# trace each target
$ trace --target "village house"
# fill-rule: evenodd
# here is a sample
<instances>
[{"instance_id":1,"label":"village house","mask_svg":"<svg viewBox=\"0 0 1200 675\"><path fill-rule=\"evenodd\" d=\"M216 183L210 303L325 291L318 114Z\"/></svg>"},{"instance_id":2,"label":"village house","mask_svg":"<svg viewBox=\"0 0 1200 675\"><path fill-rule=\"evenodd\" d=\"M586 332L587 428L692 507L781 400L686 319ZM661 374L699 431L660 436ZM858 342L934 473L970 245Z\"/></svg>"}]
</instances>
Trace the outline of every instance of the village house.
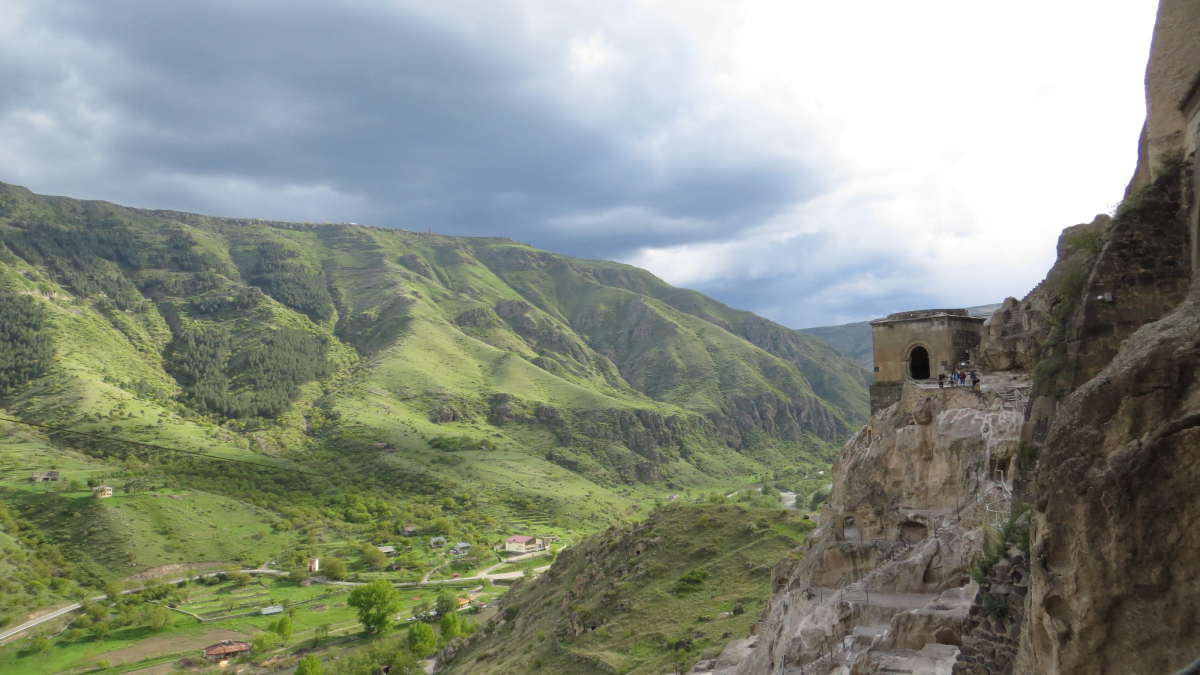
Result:
<instances>
[{"instance_id":1,"label":"village house","mask_svg":"<svg viewBox=\"0 0 1200 675\"><path fill-rule=\"evenodd\" d=\"M457 542L454 547L454 553L457 555L465 555L470 552L472 545L468 542Z\"/></svg>"},{"instance_id":2,"label":"village house","mask_svg":"<svg viewBox=\"0 0 1200 675\"><path fill-rule=\"evenodd\" d=\"M522 553L538 551L545 548L544 540L540 537L535 537L519 535L514 535L505 540L505 551L509 551Z\"/></svg>"},{"instance_id":3,"label":"village house","mask_svg":"<svg viewBox=\"0 0 1200 675\"><path fill-rule=\"evenodd\" d=\"M385 545L375 547L382 553L388 556L394 556L396 553L394 546L390 545Z\"/></svg>"},{"instance_id":4,"label":"village house","mask_svg":"<svg viewBox=\"0 0 1200 675\"><path fill-rule=\"evenodd\" d=\"M400 535L407 537L412 537L418 535L418 528L415 526L409 525L401 528Z\"/></svg>"},{"instance_id":5,"label":"village house","mask_svg":"<svg viewBox=\"0 0 1200 675\"><path fill-rule=\"evenodd\" d=\"M225 640L217 644L204 648L202 654L205 659L217 661L221 661L239 657L245 655L249 655L252 651L252 645L247 642L229 640Z\"/></svg>"},{"instance_id":6,"label":"village house","mask_svg":"<svg viewBox=\"0 0 1200 675\"><path fill-rule=\"evenodd\" d=\"M30 480L35 483L50 482L55 482L60 480L60 472L57 470L50 470L43 472L33 472Z\"/></svg>"},{"instance_id":7,"label":"village house","mask_svg":"<svg viewBox=\"0 0 1200 675\"><path fill-rule=\"evenodd\" d=\"M430 539L429 542L430 547L435 548L439 548L446 545L447 541L444 537L438 536Z\"/></svg>"},{"instance_id":8,"label":"village house","mask_svg":"<svg viewBox=\"0 0 1200 675\"><path fill-rule=\"evenodd\" d=\"M310 558L308 561L308 572L313 573L318 572L320 568L319 558Z\"/></svg>"},{"instance_id":9,"label":"village house","mask_svg":"<svg viewBox=\"0 0 1200 675\"><path fill-rule=\"evenodd\" d=\"M99 499L113 497L113 487L105 485L101 485L93 488L92 493L93 497Z\"/></svg>"}]
</instances>

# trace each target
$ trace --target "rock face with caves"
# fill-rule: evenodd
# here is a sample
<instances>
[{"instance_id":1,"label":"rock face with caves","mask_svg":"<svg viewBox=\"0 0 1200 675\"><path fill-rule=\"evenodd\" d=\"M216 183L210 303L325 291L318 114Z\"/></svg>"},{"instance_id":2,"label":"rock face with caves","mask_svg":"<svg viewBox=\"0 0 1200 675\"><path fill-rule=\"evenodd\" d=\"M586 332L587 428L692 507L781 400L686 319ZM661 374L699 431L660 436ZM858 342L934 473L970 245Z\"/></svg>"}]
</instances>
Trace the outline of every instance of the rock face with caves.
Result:
<instances>
[{"instance_id":1,"label":"rock face with caves","mask_svg":"<svg viewBox=\"0 0 1200 675\"><path fill-rule=\"evenodd\" d=\"M925 387L907 382L899 402L882 412L847 443L834 467L832 489L820 522L794 556L781 561L772 573L772 595L752 637L729 644L710 672L726 675L774 674L835 671L860 673L911 672L951 673L963 642L963 628L978 589L967 573L983 543L983 524L1006 518L1010 507L1010 467L1019 445L1026 398L1013 392L1029 385L1020 373L986 377L981 389Z\"/></svg>"}]
</instances>

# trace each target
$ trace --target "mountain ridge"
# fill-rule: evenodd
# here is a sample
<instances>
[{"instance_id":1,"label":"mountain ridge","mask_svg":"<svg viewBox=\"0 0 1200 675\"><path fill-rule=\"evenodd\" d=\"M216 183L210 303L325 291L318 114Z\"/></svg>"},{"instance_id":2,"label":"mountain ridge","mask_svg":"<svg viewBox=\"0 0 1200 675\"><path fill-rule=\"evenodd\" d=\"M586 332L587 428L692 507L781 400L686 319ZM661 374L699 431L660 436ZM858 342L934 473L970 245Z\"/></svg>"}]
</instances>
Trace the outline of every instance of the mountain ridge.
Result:
<instances>
[{"instance_id":1,"label":"mountain ridge","mask_svg":"<svg viewBox=\"0 0 1200 675\"><path fill-rule=\"evenodd\" d=\"M36 195L23 188L0 184L0 311L29 324L4 340L21 363L6 363L0 402L9 416L115 440L51 432L44 441L102 463L97 480L129 481L131 470L182 488L223 494L270 510L299 528L315 522L383 542L409 523L482 543L512 530L585 533L630 517L664 490L736 488L775 468L825 469L840 443L866 415L865 383L857 367L823 342L619 263L573 259L502 238L462 238L365 226L230 219ZM65 543L66 555L90 571L80 584L135 571L111 556L92 565L87 541ZM25 489L29 479L11 464L3 479L6 489ZM217 458L248 460L263 468L235 468ZM354 481L395 486L383 495ZM296 559L312 543L292 542ZM186 457L155 448L188 450Z\"/></svg>"}]
</instances>

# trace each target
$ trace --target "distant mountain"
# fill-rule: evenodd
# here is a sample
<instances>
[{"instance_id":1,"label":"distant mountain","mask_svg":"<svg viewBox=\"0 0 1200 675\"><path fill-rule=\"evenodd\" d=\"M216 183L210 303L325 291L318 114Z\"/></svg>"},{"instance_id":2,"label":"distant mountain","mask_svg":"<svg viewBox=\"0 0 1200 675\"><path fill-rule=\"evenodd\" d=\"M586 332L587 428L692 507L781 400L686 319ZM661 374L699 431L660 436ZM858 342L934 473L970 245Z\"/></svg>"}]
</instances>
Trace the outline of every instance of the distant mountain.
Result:
<instances>
[{"instance_id":1,"label":"distant mountain","mask_svg":"<svg viewBox=\"0 0 1200 675\"><path fill-rule=\"evenodd\" d=\"M354 504L306 479L281 479L264 472L58 434L51 438L102 460L137 464L167 479L277 508L299 509L294 518L326 518L389 530L397 523L453 519L460 531L484 532L509 516L589 530L621 518L642 494L757 475L766 470L829 461L867 414L866 374L823 340L668 284L643 270L618 263L574 259L501 238L463 238L353 225L273 222L128 208L106 203L36 195L20 187L0 184L0 406L26 420L231 458L262 460L331 476L389 484L395 489Z\"/></svg>"},{"instance_id":2,"label":"distant mountain","mask_svg":"<svg viewBox=\"0 0 1200 675\"><path fill-rule=\"evenodd\" d=\"M870 322L864 321L838 325L801 329L802 332L818 337L832 345L842 353L853 360L866 371L873 380L873 349ZM983 305L965 308L974 316L990 317L994 311L1000 307L1001 303Z\"/></svg>"}]
</instances>

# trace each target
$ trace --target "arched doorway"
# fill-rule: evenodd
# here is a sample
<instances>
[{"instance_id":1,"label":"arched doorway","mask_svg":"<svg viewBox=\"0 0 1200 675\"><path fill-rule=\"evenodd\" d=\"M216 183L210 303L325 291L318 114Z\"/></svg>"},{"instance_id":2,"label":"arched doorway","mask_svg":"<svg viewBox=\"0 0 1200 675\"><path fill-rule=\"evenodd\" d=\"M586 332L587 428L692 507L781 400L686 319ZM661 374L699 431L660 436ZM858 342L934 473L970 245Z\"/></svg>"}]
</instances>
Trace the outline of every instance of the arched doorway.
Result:
<instances>
[{"instance_id":1,"label":"arched doorway","mask_svg":"<svg viewBox=\"0 0 1200 675\"><path fill-rule=\"evenodd\" d=\"M923 346L916 346L910 351L909 358L909 364L910 376L914 379L922 380L930 378L930 368L928 351Z\"/></svg>"}]
</instances>

